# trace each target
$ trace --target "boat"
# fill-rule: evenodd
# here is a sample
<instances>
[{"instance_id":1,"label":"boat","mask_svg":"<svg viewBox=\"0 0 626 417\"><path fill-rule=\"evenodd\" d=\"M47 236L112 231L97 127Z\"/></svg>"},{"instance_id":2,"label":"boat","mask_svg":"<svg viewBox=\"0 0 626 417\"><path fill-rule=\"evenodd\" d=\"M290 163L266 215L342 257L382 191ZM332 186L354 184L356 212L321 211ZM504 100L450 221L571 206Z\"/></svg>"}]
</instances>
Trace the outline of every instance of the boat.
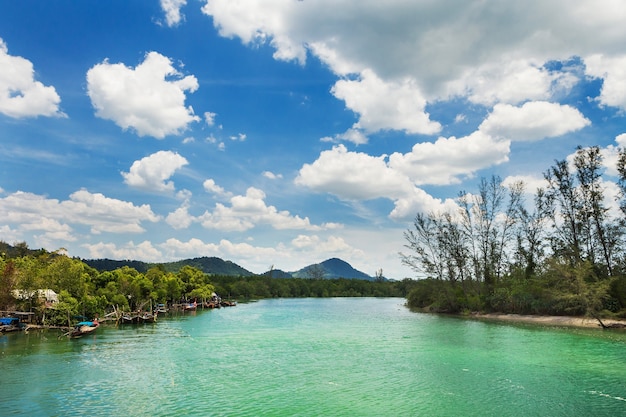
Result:
<instances>
[{"instance_id":1,"label":"boat","mask_svg":"<svg viewBox=\"0 0 626 417\"><path fill-rule=\"evenodd\" d=\"M0 320L0 333L5 333L23 330L26 326L22 323L20 321L18 317L2 317Z\"/></svg>"},{"instance_id":2,"label":"boat","mask_svg":"<svg viewBox=\"0 0 626 417\"><path fill-rule=\"evenodd\" d=\"M156 322L157 316L158 313L154 312L156 313L143 312L138 315L138 318L139 322L148 323L152 323Z\"/></svg>"},{"instance_id":3,"label":"boat","mask_svg":"<svg viewBox=\"0 0 626 417\"><path fill-rule=\"evenodd\" d=\"M197 303L195 300L193 303L189 303L184 305L183 308L186 311L195 311L197 308Z\"/></svg>"},{"instance_id":4,"label":"boat","mask_svg":"<svg viewBox=\"0 0 626 417\"><path fill-rule=\"evenodd\" d=\"M92 333L99 327L99 323L97 319L93 321L86 321L80 322L70 331L66 334L71 338L78 338L88 334Z\"/></svg>"},{"instance_id":5,"label":"boat","mask_svg":"<svg viewBox=\"0 0 626 417\"><path fill-rule=\"evenodd\" d=\"M155 314L159 313L163 314L168 312L168 310L165 304L157 304L156 308L154 309L155 313Z\"/></svg>"},{"instance_id":6,"label":"boat","mask_svg":"<svg viewBox=\"0 0 626 417\"><path fill-rule=\"evenodd\" d=\"M135 312L133 313L123 313L120 319L120 323L125 324L134 324L139 323L139 314Z\"/></svg>"}]
</instances>

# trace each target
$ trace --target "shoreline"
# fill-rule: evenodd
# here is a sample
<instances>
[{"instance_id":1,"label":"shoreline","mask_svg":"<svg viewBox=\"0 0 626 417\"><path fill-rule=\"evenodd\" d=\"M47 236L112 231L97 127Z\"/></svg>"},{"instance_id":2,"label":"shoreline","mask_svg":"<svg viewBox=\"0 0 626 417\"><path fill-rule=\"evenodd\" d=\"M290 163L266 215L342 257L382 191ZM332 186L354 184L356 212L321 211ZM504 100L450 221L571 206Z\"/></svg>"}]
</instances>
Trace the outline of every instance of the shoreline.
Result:
<instances>
[{"instance_id":1,"label":"shoreline","mask_svg":"<svg viewBox=\"0 0 626 417\"><path fill-rule=\"evenodd\" d=\"M474 313L467 316L462 316L468 318L489 321L534 324L548 326L585 328L590 329L603 329L600 323L596 318L571 316L542 316L496 313ZM607 328L620 329L626 329L626 320L616 319L601 319L604 324Z\"/></svg>"}]
</instances>

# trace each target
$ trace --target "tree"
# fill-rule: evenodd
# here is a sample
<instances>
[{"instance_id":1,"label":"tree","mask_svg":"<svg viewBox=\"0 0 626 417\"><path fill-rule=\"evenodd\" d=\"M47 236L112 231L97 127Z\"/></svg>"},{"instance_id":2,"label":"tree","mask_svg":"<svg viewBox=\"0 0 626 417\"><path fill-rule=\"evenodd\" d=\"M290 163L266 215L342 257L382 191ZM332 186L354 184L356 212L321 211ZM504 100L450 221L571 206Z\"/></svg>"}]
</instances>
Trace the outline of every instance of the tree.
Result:
<instances>
[{"instance_id":1,"label":"tree","mask_svg":"<svg viewBox=\"0 0 626 417\"><path fill-rule=\"evenodd\" d=\"M577 178L580 185L580 194L583 200L581 216L586 224L585 229L588 233L587 242L587 252L590 260L597 265L602 259L610 277L612 274L612 257L618 240L615 234L616 229L609 224L607 217L608 210L604 203L604 192L602 184L602 157L598 145L584 149L578 146L574 161ZM597 256L595 252L596 247L601 250L601 256Z\"/></svg>"},{"instance_id":2,"label":"tree","mask_svg":"<svg viewBox=\"0 0 626 417\"><path fill-rule=\"evenodd\" d=\"M0 255L0 309L8 309L14 300L13 293L17 279L17 270L13 260L5 260L4 256Z\"/></svg>"},{"instance_id":3,"label":"tree","mask_svg":"<svg viewBox=\"0 0 626 417\"><path fill-rule=\"evenodd\" d=\"M482 178L479 184L477 195L472 195L462 192L458 198L461 205L461 221L464 231L470 244L469 249L472 259L474 273L477 279L485 283L488 289L492 288L507 270L509 249L512 239L523 191L523 185L519 182L508 188L503 185L501 179L497 176L492 176L489 180Z\"/></svg>"},{"instance_id":4,"label":"tree","mask_svg":"<svg viewBox=\"0 0 626 417\"><path fill-rule=\"evenodd\" d=\"M529 211L522 202L518 207L518 213L517 217L519 220L516 237L515 264L524 271L524 276L527 280L534 276L538 267L545 258L545 240L546 224L549 214L546 200L543 189L539 188L534 199L534 211Z\"/></svg>"},{"instance_id":5,"label":"tree","mask_svg":"<svg viewBox=\"0 0 626 417\"><path fill-rule=\"evenodd\" d=\"M543 175L548 184L546 191L546 198L551 207L551 218L552 226L551 243L553 254L565 258L573 266L580 264L583 258L582 243L583 230L585 223L581 221L580 214L583 210L582 204L583 200L578 189L575 185L575 178L570 171L567 160L560 160Z\"/></svg>"},{"instance_id":6,"label":"tree","mask_svg":"<svg viewBox=\"0 0 626 417\"><path fill-rule=\"evenodd\" d=\"M324 279L326 271L325 270L324 266L320 264L316 264L309 266L306 271L307 274L310 279L315 279L319 280Z\"/></svg>"},{"instance_id":7,"label":"tree","mask_svg":"<svg viewBox=\"0 0 626 417\"><path fill-rule=\"evenodd\" d=\"M399 255L403 264L409 267L423 277L427 277L442 280L446 279L443 268L443 256L439 242L439 218L434 212L427 215L418 212L413 223L413 228L404 232L404 237L406 241L404 246L411 251L407 254L401 252Z\"/></svg>"}]
</instances>

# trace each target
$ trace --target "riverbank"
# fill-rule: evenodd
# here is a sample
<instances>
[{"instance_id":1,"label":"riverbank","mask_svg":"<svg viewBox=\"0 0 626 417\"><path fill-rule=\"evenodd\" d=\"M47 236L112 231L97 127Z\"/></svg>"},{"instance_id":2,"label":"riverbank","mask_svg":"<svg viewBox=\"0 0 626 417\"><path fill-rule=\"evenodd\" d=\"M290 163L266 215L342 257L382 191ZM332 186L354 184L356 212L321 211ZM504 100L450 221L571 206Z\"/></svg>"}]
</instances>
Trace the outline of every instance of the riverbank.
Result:
<instances>
[{"instance_id":1,"label":"riverbank","mask_svg":"<svg viewBox=\"0 0 626 417\"><path fill-rule=\"evenodd\" d=\"M480 320L535 324L549 326L567 327L588 328L596 328L601 329L602 327L600 323L597 319L589 317L561 316L543 316L527 315L509 314L487 313L474 313L467 317ZM606 326L612 328L626 328L626 320L606 319L602 319L602 323Z\"/></svg>"}]
</instances>

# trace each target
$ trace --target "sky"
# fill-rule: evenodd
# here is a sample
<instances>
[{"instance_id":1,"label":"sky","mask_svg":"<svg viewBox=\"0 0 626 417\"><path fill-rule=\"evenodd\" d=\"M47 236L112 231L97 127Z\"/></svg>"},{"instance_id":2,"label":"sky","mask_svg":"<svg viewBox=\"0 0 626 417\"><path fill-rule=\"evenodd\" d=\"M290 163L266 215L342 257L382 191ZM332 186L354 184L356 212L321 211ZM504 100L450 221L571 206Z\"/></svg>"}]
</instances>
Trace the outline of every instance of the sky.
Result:
<instances>
[{"instance_id":1,"label":"sky","mask_svg":"<svg viewBox=\"0 0 626 417\"><path fill-rule=\"evenodd\" d=\"M530 0L519 2L492 0L161 0L57 1L24 0L0 2L0 240L10 243L26 242L30 248L65 249L70 256L163 262L203 256L218 256L259 274L272 268L293 271L337 256L372 277L381 269L385 277L399 279L416 275L401 262L398 252L407 252L403 235L418 214L453 209L459 191L474 192L481 178L523 179L531 192L554 161L570 158L578 146L599 146L605 157L608 190L614 191L615 153L626 141L626 2L619 0Z\"/></svg>"}]
</instances>

